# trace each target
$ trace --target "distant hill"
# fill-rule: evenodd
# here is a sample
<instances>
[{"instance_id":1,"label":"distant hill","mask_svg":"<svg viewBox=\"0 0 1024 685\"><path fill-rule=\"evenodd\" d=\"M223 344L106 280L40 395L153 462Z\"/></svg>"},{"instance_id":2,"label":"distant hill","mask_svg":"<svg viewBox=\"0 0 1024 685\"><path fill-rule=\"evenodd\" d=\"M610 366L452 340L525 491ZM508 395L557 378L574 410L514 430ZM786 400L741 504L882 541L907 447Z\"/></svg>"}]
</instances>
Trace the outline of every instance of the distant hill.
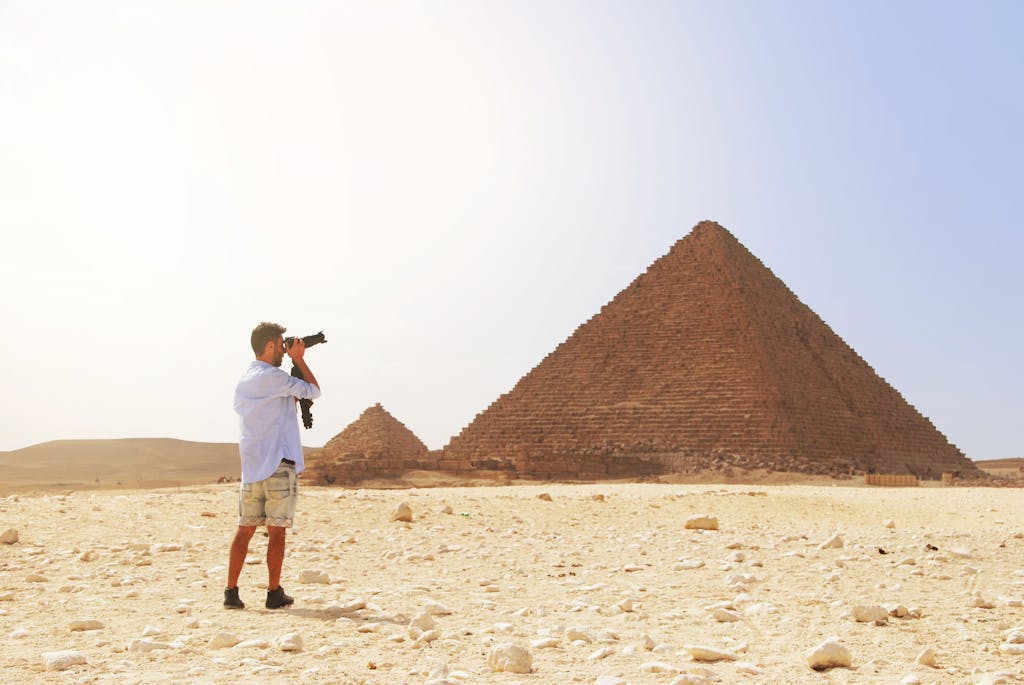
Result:
<instances>
[{"instance_id":1,"label":"distant hill","mask_svg":"<svg viewBox=\"0 0 1024 685\"><path fill-rule=\"evenodd\" d=\"M237 480L240 471L237 443L203 443L164 438L132 438L105 440L63 440L47 442L13 451L0 452L0 466L3 470L3 477L0 481L0 494L17 491L55 489L155 488L212 483L224 476Z\"/></svg>"}]
</instances>

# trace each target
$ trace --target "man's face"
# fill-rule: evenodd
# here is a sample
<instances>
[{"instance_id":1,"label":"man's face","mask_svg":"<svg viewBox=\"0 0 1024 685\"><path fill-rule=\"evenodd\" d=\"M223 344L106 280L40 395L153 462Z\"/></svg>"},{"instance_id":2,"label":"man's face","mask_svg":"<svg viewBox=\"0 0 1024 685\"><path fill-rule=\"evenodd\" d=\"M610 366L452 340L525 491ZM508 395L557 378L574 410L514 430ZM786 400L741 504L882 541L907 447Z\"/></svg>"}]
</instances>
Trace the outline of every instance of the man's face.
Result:
<instances>
[{"instance_id":1,"label":"man's face","mask_svg":"<svg viewBox=\"0 0 1024 685\"><path fill-rule=\"evenodd\" d=\"M273 343L273 349L271 357L272 359L272 364L276 367L280 367L282 363L285 354L285 350L283 336L279 336Z\"/></svg>"}]
</instances>

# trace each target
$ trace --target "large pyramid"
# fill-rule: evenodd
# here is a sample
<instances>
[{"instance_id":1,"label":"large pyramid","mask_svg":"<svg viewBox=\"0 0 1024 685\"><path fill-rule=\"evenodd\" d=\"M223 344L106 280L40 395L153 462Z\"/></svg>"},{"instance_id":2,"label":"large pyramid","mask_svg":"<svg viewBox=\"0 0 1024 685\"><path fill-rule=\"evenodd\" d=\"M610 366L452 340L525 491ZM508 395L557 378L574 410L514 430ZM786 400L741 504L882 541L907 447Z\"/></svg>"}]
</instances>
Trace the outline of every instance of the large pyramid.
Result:
<instances>
[{"instance_id":1,"label":"large pyramid","mask_svg":"<svg viewBox=\"0 0 1024 685\"><path fill-rule=\"evenodd\" d=\"M972 463L722 226L703 221L635 280L448 443L438 466L444 470L496 469L536 478L595 478L670 472L688 472L725 465L838 475L862 473L907 473L934 479L944 472L979 473Z\"/></svg>"},{"instance_id":2,"label":"large pyramid","mask_svg":"<svg viewBox=\"0 0 1024 685\"><path fill-rule=\"evenodd\" d=\"M437 460L429 457L428 448L406 426L396 419L378 403L366 409L355 421L326 443L320 451L310 455L304 478L316 485L352 483L369 477L380 478L397 477L409 469L437 469Z\"/></svg>"}]
</instances>

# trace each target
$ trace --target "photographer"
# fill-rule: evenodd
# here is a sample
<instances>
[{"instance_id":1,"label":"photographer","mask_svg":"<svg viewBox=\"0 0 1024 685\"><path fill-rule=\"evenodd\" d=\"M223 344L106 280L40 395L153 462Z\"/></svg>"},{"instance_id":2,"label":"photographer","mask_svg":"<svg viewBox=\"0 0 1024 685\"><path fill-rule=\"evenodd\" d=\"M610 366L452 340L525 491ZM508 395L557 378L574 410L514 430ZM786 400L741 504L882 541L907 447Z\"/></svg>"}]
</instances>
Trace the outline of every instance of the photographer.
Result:
<instances>
[{"instance_id":1,"label":"photographer","mask_svg":"<svg viewBox=\"0 0 1024 685\"><path fill-rule=\"evenodd\" d=\"M252 331L251 344L256 357L242 376L236 387L234 409L239 414L241 434L239 445L242 479L239 497L239 524L230 549L227 586L224 595L224 607L242 610L245 606L239 597L237 582L248 551L249 543L258 526L266 524L269 537L267 553L268 589L265 606L273 610L293 603L280 584L287 528L292 526L297 496L297 476L305 467L295 408L299 399L313 400L320 396L320 387L304 359L306 344L301 338L290 339L287 349L283 335L286 329L278 324L263 322ZM280 369L286 351L302 376L301 380Z\"/></svg>"}]
</instances>

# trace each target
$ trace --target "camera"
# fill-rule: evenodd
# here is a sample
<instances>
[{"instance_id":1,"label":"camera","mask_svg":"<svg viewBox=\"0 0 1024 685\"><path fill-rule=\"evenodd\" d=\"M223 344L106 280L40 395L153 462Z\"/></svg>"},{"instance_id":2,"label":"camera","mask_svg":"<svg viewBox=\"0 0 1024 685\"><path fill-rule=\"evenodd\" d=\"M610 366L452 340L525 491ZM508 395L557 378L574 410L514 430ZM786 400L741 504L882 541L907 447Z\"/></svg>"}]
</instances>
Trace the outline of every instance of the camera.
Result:
<instances>
[{"instance_id":1,"label":"camera","mask_svg":"<svg viewBox=\"0 0 1024 685\"><path fill-rule=\"evenodd\" d=\"M301 338L304 344L307 348L318 344L327 342L323 331L322 331L312 335L304 336ZM290 348L297 338L293 336L284 339L284 344L286 348Z\"/></svg>"},{"instance_id":2,"label":"camera","mask_svg":"<svg viewBox=\"0 0 1024 685\"><path fill-rule=\"evenodd\" d=\"M299 399L303 424L306 429L311 428L313 423L311 409L313 401L308 399ZM323 331L315 334L301 337L301 339L307 348L318 344L327 342ZM302 380L305 380L299 368L293 364L291 371L292 376ZM284 339L285 348L290 348L295 342L297 338L293 336Z\"/></svg>"}]
</instances>

